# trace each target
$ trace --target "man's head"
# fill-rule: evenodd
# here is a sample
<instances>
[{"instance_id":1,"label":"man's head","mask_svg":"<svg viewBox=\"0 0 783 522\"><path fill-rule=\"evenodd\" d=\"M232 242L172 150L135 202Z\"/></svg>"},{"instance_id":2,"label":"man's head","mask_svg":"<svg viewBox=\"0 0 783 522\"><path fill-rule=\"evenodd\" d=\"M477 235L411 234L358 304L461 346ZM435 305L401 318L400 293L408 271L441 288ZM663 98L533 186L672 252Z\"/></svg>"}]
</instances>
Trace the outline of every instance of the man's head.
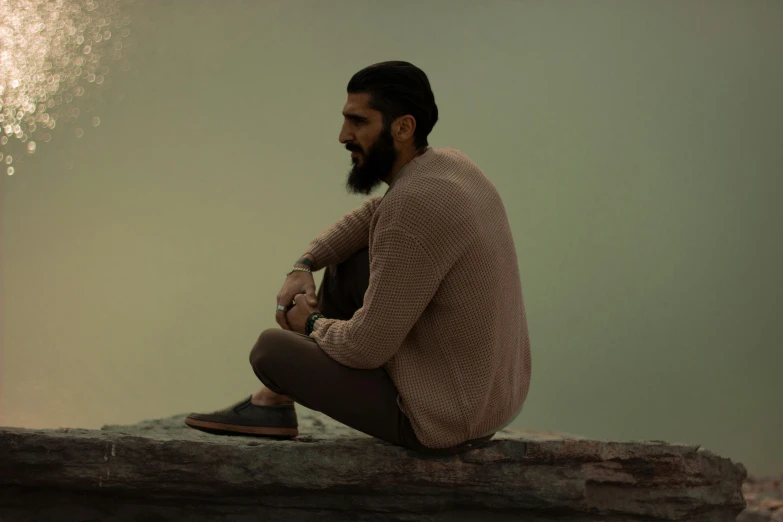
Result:
<instances>
[{"instance_id":1,"label":"man's head","mask_svg":"<svg viewBox=\"0 0 783 522\"><path fill-rule=\"evenodd\" d=\"M339 139L352 154L353 167L349 174L345 187L351 192L369 195L381 181L386 181L420 149L428 146L427 138L438 119L438 110L426 73L408 62L392 61L372 65L356 73L347 86L348 98L343 110L344 120Z\"/></svg>"}]
</instances>

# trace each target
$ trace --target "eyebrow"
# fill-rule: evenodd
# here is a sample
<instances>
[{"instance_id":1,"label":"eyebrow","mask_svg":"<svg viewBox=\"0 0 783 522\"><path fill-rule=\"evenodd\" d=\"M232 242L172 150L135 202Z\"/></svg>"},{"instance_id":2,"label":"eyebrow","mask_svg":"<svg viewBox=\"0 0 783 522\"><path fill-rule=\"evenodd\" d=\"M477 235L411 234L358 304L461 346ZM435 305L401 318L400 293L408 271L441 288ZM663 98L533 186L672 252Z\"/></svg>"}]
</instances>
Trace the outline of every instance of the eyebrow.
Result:
<instances>
[{"instance_id":1,"label":"eyebrow","mask_svg":"<svg viewBox=\"0 0 783 522\"><path fill-rule=\"evenodd\" d=\"M365 123L369 121L366 117L363 117L356 114L352 113L343 112L342 114L345 118L355 122Z\"/></svg>"}]
</instances>

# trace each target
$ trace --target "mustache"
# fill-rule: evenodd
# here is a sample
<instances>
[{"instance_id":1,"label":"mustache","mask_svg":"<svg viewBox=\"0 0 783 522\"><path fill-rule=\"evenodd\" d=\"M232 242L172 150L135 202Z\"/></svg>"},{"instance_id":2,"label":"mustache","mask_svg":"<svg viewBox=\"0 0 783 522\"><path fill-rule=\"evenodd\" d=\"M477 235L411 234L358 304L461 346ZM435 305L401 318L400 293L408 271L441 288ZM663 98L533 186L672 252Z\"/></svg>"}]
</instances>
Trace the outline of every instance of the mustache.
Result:
<instances>
[{"instance_id":1,"label":"mustache","mask_svg":"<svg viewBox=\"0 0 783 522\"><path fill-rule=\"evenodd\" d=\"M357 152L361 153L361 147L357 146L359 145L348 144L345 146L346 150L353 152Z\"/></svg>"}]
</instances>

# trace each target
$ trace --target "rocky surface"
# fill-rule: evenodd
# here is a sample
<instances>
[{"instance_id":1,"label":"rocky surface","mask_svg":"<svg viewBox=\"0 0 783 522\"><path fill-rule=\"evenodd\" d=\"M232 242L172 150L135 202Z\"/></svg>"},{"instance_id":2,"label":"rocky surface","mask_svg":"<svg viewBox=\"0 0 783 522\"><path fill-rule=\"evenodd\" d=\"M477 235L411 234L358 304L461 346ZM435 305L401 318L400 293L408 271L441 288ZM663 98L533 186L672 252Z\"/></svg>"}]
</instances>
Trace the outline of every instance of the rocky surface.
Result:
<instances>
[{"instance_id":1,"label":"rocky surface","mask_svg":"<svg viewBox=\"0 0 783 522\"><path fill-rule=\"evenodd\" d=\"M0 521L126 521L130 520L247 521L476 521L480 520L527 521L576 520L584 522L611 521L734 521L745 506L742 485L747 475L743 466L694 446L652 441L617 442L592 440L555 433L503 430L487 446L449 457L423 456L373 439L316 414L300 412L300 437L290 441L205 434L184 426L182 415L125 426L106 426L101 430L0 428Z\"/></svg>"},{"instance_id":2,"label":"rocky surface","mask_svg":"<svg viewBox=\"0 0 783 522\"><path fill-rule=\"evenodd\" d=\"M747 508L737 517L737 522L783 522L783 474L777 476L761 478L749 477L743 485L743 493L747 503Z\"/></svg>"}]
</instances>

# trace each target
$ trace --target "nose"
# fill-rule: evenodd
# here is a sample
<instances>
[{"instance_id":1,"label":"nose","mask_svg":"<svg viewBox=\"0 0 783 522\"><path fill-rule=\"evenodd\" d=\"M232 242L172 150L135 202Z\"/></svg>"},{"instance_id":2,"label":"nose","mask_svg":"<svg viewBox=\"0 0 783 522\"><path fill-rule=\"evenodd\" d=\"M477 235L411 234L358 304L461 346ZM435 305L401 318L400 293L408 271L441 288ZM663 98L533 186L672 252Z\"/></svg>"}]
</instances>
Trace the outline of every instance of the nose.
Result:
<instances>
[{"instance_id":1,"label":"nose","mask_svg":"<svg viewBox=\"0 0 783 522\"><path fill-rule=\"evenodd\" d=\"M345 144L353 139L353 135L352 134L347 127L348 126L344 123L339 134L338 140L339 139L340 144Z\"/></svg>"}]
</instances>

